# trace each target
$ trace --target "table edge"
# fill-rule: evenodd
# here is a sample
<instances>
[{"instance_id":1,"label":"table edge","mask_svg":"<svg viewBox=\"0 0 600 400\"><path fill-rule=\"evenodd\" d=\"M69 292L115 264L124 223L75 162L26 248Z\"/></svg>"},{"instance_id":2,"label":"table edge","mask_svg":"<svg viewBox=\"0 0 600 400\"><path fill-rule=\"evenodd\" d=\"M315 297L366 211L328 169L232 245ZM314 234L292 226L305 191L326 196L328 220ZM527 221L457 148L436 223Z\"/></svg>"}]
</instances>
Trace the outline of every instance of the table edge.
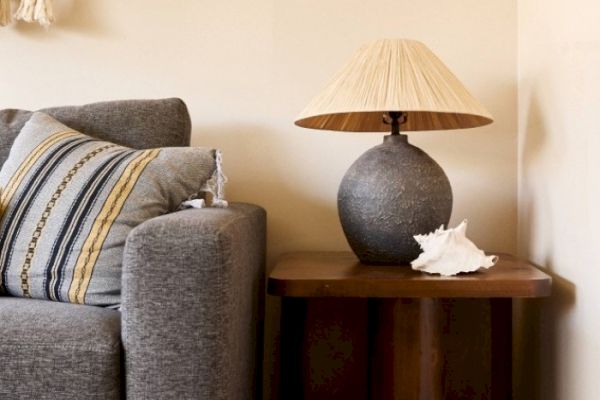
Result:
<instances>
[{"instance_id":1,"label":"table edge","mask_svg":"<svg viewBox=\"0 0 600 400\"><path fill-rule=\"evenodd\" d=\"M530 280L520 289L509 292L501 290L478 290L477 288L463 289L458 293L451 288L445 289L436 288L436 295L431 294L431 290L415 288L405 288L395 291L379 290L372 292L366 291L359 295L346 293L335 280L323 280L315 283L308 280L296 280L292 281L269 277L267 281L267 293L272 296L281 297L304 297L309 298L332 297L363 298L542 298L551 296L552 277ZM444 285L451 286L449 281Z\"/></svg>"},{"instance_id":2,"label":"table edge","mask_svg":"<svg viewBox=\"0 0 600 400\"><path fill-rule=\"evenodd\" d=\"M273 276L279 264L293 257L324 254L337 255L351 255L351 252L335 251L328 252L324 251L314 252L303 251L286 253L279 257L273 269L267 278L267 293L272 296L285 297L304 297L308 298L331 297L366 298L542 298L551 296L552 282L552 277L530 262L509 254L503 253L503 255L525 263L531 268L535 269L540 276L525 280L506 280L504 283L514 285L510 291L499 289L491 290L481 287L480 281L466 280L444 281L443 287L435 287L435 294L432 294L432 289L422 289L419 284L406 282L407 287L400 288L392 291L379 288L373 291L366 289L357 290L360 294L349 294L347 288L349 283L339 279L286 279ZM457 284L462 286L471 284L464 282L471 282L472 288L461 288L459 293L451 288ZM515 288L515 284L521 287Z\"/></svg>"}]
</instances>

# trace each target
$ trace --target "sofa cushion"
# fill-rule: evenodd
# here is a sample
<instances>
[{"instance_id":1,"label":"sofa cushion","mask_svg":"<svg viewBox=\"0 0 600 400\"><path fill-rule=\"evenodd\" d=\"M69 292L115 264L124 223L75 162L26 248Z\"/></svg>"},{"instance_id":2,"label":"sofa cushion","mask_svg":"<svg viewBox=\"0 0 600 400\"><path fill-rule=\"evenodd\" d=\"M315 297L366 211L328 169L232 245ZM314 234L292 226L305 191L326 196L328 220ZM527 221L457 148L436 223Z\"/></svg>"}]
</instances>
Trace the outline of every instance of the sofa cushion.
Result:
<instances>
[{"instance_id":1,"label":"sofa cushion","mask_svg":"<svg viewBox=\"0 0 600 400\"><path fill-rule=\"evenodd\" d=\"M42 112L33 114L16 139L0 174L0 186L3 190L0 199L1 212L0 229L0 292L16 296L101 306L118 306L120 299L122 255L126 237L130 230L146 220L175 210L187 199L198 194L217 171L215 149L183 147L135 150L93 138L75 131Z\"/></svg>"},{"instance_id":2,"label":"sofa cushion","mask_svg":"<svg viewBox=\"0 0 600 400\"><path fill-rule=\"evenodd\" d=\"M139 149L162 147L189 146L190 142L191 123L188 111L184 102L176 98L153 100L125 100L102 102L79 106L69 106L48 108L40 110L68 126L85 134L126 146ZM15 138L26 122L33 115L31 111L12 109L0 110L0 168L5 161Z\"/></svg>"},{"instance_id":3,"label":"sofa cushion","mask_svg":"<svg viewBox=\"0 0 600 400\"><path fill-rule=\"evenodd\" d=\"M103 308L27 299L0 297L0 399L53 399L119 399L121 391L121 366L120 315L118 311Z\"/></svg>"}]
</instances>

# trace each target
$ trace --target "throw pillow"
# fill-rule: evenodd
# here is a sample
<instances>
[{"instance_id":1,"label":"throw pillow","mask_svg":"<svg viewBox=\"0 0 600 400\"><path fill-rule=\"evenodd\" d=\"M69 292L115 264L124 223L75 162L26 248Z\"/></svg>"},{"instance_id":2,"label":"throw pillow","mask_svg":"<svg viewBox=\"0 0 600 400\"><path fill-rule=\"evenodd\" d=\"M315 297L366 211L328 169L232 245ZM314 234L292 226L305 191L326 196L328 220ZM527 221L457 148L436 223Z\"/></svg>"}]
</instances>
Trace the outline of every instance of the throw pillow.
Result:
<instances>
[{"instance_id":1,"label":"throw pillow","mask_svg":"<svg viewBox=\"0 0 600 400\"><path fill-rule=\"evenodd\" d=\"M120 300L122 255L127 235L132 229L146 220L176 210L182 202L195 196L218 180L217 163L218 150L203 148L185 147L136 150L99 140L73 130L45 114L34 113L18 135L0 172L0 214L0 292L8 295L101 306L119 306Z\"/></svg>"}]
</instances>

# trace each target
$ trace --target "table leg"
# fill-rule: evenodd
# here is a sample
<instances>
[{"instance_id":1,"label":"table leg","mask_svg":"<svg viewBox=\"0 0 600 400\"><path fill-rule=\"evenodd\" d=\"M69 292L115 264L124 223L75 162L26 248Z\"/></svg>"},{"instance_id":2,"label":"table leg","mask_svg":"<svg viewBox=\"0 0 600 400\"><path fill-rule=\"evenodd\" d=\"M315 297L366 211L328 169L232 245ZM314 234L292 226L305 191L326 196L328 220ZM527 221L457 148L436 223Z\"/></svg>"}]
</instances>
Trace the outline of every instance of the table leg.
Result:
<instances>
[{"instance_id":1,"label":"table leg","mask_svg":"<svg viewBox=\"0 0 600 400\"><path fill-rule=\"evenodd\" d=\"M442 377L442 395L444 399L451 400L470 398L500 400L510 399L512 390L512 299L442 299L441 304L440 337L443 354Z\"/></svg>"},{"instance_id":2,"label":"table leg","mask_svg":"<svg viewBox=\"0 0 600 400\"><path fill-rule=\"evenodd\" d=\"M491 308L491 323L492 347L491 384L492 400L504 400L512 398L512 299L498 298L490 300Z\"/></svg>"},{"instance_id":3,"label":"table leg","mask_svg":"<svg viewBox=\"0 0 600 400\"><path fill-rule=\"evenodd\" d=\"M302 298L283 297L281 306L282 310L281 317L279 371L280 369L280 392L279 399L299 400L304 398L302 374L302 365L303 351L302 346L304 335L304 323L306 316L306 300Z\"/></svg>"},{"instance_id":4,"label":"table leg","mask_svg":"<svg viewBox=\"0 0 600 400\"><path fill-rule=\"evenodd\" d=\"M438 323L438 301L431 299L372 299L370 305L370 324L372 328L371 339L371 360L370 387L371 399L418 400L424 399L431 400L441 399L440 376L440 345Z\"/></svg>"},{"instance_id":5,"label":"table leg","mask_svg":"<svg viewBox=\"0 0 600 400\"><path fill-rule=\"evenodd\" d=\"M512 314L511 299L373 299L370 304L371 346L371 358L370 391L372 399L433 400L485 399L500 400L510 399L512 387Z\"/></svg>"}]
</instances>

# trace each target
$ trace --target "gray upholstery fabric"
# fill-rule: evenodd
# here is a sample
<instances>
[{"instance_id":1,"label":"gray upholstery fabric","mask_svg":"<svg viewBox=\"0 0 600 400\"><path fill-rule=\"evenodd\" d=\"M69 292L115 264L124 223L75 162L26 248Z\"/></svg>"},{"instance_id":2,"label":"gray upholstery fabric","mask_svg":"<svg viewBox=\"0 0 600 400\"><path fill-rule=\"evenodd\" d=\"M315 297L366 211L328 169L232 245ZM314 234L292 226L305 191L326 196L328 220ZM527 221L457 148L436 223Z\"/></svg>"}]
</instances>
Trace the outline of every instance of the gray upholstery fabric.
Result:
<instances>
[{"instance_id":1,"label":"gray upholstery fabric","mask_svg":"<svg viewBox=\"0 0 600 400\"><path fill-rule=\"evenodd\" d=\"M259 322L259 294L263 287L265 232L265 212L261 208L246 204L233 204L227 209L208 208L182 211L152 219L135 228L128 237L124 256L123 289L123 338L127 376L126 390L128 399L250 399L255 395L257 329Z\"/></svg>"},{"instance_id":2,"label":"gray upholstery fabric","mask_svg":"<svg viewBox=\"0 0 600 400\"><path fill-rule=\"evenodd\" d=\"M19 299L0 297L0 399L5 400L21 399L25 400L86 399L119 399L121 392L121 372L120 313L117 311L88 306L83 306L27 299Z\"/></svg>"},{"instance_id":3,"label":"gray upholstery fabric","mask_svg":"<svg viewBox=\"0 0 600 400\"><path fill-rule=\"evenodd\" d=\"M258 369L255 364L257 343L261 340L259 312L264 285L265 212L256 206L232 204L229 209L186 210L152 219L135 228L129 235L124 256L124 311L122 315L115 311L87 306L32 300L0 297L0 399L120 399L247 399L253 397ZM177 99L99 103L80 107L65 107L43 110L65 124L92 136L137 148L189 145L190 120L184 103ZM4 163L15 137L30 116L28 111L0 110L0 165ZM118 337L120 328L125 351L126 369L122 370L118 360L121 355Z\"/></svg>"},{"instance_id":4,"label":"gray upholstery fabric","mask_svg":"<svg viewBox=\"0 0 600 400\"><path fill-rule=\"evenodd\" d=\"M92 136L126 146L140 149L148 148L184 146L190 145L191 121L185 104L182 100L175 98L155 100L127 100L102 102L79 106L69 106L48 108L39 110L52 116L73 129ZM11 109L0 110L0 166L5 162L13 142L19 132L31 115L31 111Z\"/></svg>"}]
</instances>

